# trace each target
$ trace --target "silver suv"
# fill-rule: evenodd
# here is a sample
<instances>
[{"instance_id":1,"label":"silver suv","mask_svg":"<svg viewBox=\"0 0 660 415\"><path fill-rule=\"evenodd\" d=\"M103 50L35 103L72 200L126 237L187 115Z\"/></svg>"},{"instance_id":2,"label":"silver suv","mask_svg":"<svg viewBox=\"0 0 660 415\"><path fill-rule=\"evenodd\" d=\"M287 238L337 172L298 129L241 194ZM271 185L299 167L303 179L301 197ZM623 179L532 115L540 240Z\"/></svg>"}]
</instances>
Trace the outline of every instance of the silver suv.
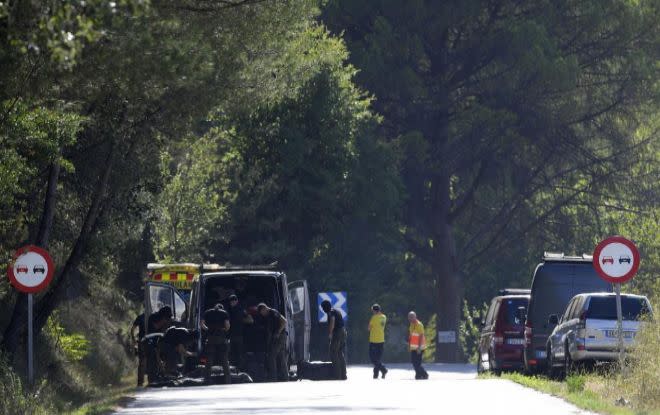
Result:
<instances>
[{"instance_id":1,"label":"silver suv","mask_svg":"<svg viewBox=\"0 0 660 415\"><path fill-rule=\"evenodd\" d=\"M553 377L560 376L570 372L574 367L576 363L585 363L599 361L615 361L618 357L618 341L616 299L615 294L609 293L586 293L577 295L570 300L564 313L561 317L554 314L549 317L548 323L555 326L547 342L548 374ZM640 318L644 315L652 316L651 305L646 297L638 295L621 294L623 322L624 348L628 349L633 345L635 336L640 327Z\"/></svg>"}]
</instances>

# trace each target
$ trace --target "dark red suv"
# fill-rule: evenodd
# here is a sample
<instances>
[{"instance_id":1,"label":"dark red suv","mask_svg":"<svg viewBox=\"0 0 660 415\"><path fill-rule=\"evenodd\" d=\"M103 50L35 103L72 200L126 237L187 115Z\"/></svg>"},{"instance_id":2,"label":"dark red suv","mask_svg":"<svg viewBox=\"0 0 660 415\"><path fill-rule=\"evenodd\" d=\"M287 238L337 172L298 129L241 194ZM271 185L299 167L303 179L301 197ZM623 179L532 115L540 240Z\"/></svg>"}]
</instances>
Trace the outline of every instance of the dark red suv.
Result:
<instances>
[{"instance_id":1,"label":"dark red suv","mask_svg":"<svg viewBox=\"0 0 660 415\"><path fill-rule=\"evenodd\" d=\"M529 290L517 289L507 289L500 291L501 295L493 298L485 318L479 322L481 326L481 331L478 349L478 372L489 370L497 374L504 370L523 369L524 331L524 323L522 319L528 306L530 297Z\"/></svg>"}]
</instances>

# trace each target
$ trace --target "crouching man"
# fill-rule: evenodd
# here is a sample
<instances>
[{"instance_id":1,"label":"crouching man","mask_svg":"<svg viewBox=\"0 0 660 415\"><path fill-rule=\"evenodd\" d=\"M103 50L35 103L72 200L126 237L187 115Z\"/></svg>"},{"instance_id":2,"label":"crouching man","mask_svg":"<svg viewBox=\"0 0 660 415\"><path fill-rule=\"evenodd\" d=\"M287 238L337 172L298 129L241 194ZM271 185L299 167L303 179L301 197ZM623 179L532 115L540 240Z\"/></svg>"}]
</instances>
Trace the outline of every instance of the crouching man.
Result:
<instances>
[{"instance_id":1,"label":"crouching man","mask_svg":"<svg viewBox=\"0 0 660 415\"><path fill-rule=\"evenodd\" d=\"M182 327L173 327L167 329L159 343L160 354L163 360L162 365L164 369L164 374L177 377L180 373L177 365L185 362L186 357L196 356L196 353L188 351L188 348L194 343L196 332Z\"/></svg>"}]
</instances>

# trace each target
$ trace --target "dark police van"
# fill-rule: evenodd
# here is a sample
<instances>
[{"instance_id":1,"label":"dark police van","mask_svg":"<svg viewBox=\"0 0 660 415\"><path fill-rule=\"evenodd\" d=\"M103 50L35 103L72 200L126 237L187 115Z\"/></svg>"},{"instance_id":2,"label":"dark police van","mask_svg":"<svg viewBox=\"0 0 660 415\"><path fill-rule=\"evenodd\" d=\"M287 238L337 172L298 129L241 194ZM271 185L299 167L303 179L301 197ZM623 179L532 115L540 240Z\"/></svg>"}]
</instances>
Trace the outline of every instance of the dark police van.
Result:
<instances>
[{"instance_id":1,"label":"dark police van","mask_svg":"<svg viewBox=\"0 0 660 415\"><path fill-rule=\"evenodd\" d=\"M566 256L562 253L544 253L543 262L538 265L534 273L529 304L525 318L525 329L524 334L525 344L523 357L525 370L529 372L537 372L545 369L547 339L555 327L549 323L549 317L554 314L562 315L569 301L577 294L593 292L612 292L612 286L598 276L593 266L591 255L573 256Z\"/></svg>"},{"instance_id":2,"label":"dark police van","mask_svg":"<svg viewBox=\"0 0 660 415\"><path fill-rule=\"evenodd\" d=\"M173 309L174 320L185 327L196 330L200 333L201 321L204 311L221 302L227 307L229 295L238 295L240 305L252 314L256 314L256 306L262 302L280 312L287 320L288 343L287 350L290 366L309 359L309 351L311 320L311 314L307 282L303 280L288 283L286 274L269 266L221 266L209 271L207 267L202 268L199 278L194 281L189 301L185 301L183 296L171 285L150 281L146 283L145 294L145 315L149 315L167 304ZM263 326L257 324L245 325L244 340L244 350L249 356L265 353ZM203 356L203 341L201 335L196 339L195 346L198 356ZM258 374L250 373L253 377L260 378Z\"/></svg>"}]
</instances>

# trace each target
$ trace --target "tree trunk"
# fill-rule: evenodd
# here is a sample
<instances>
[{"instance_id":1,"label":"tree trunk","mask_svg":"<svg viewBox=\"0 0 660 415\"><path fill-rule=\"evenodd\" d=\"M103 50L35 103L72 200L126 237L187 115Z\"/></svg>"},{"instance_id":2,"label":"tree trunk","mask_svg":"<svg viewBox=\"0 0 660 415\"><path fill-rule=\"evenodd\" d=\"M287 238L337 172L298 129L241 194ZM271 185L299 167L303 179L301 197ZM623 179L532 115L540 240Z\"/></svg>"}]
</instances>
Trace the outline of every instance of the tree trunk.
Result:
<instances>
[{"instance_id":1,"label":"tree trunk","mask_svg":"<svg viewBox=\"0 0 660 415\"><path fill-rule=\"evenodd\" d=\"M458 268L456 250L453 232L453 227L449 220L451 203L449 175L443 173L435 176L433 180L432 204L433 220L433 239L434 243L432 268L437 284L437 312L436 329L441 335L436 334L436 361L441 362L454 363L462 361L462 350L459 340L459 331L461 315L461 305L463 294Z\"/></svg>"},{"instance_id":2,"label":"tree trunk","mask_svg":"<svg viewBox=\"0 0 660 415\"><path fill-rule=\"evenodd\" d=\"M86 252L89 241L93 233L105 199L109 182L117 151L117 145L113 142L106 160L89 208L75 244L68 258L58 276L53 282L50 289L37 305L34 328L35 335L38 335L49 317L63 298L66 288L69 275L78 267Z\"/></svg>"},{"instance_id":3,"label":"tree trunk","mask_svg":"<svg viewBox=\"0 0 660 415\"><path fill-rule=\"evenodd\" d=\"M46 191L43 209L37 236L34 244L43 248L47 249L55 213L56 209L57 189L60 171L59 153L57 158L51 166ZM11 319L4 333L0 347L8 354L10 361L14 358L26 330L27 310L27 295L23 293L19 293L13 309Z\"/></svg>"}]
</instances>

